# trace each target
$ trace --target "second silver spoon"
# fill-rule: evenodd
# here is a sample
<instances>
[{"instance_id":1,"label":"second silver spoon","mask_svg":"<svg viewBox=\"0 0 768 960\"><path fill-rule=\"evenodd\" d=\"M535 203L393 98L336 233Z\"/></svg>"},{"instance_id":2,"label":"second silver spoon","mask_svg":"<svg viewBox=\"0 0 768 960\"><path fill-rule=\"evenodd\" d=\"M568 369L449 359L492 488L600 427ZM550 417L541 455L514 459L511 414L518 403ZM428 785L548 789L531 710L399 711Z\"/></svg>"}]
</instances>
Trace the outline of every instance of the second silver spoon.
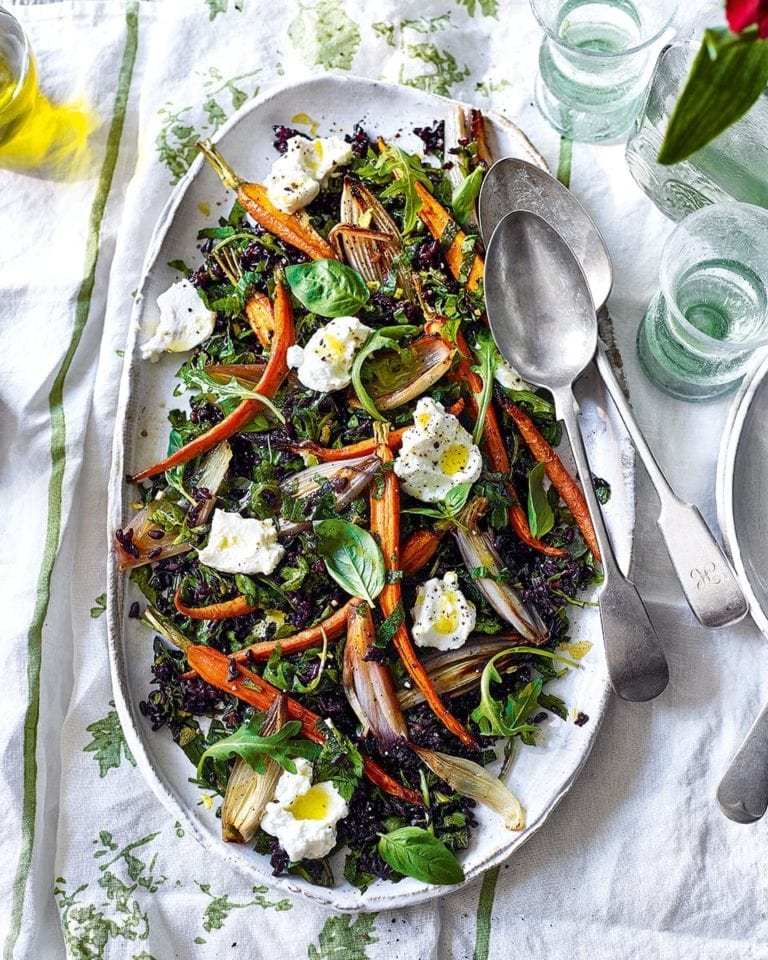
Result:
<instances>
[{"instance_id":1,"label":"second silver spoon","mask_svg":"<svg viewBox=\"0 0 768 960\"><path fill-rule=\"evenodd\" d=\"M609 676L616 693L625 700L643 701L653 699L666 688L669 677L666 659L651 621L634 584L626 578L617 563L596 496L578 418L572 386L594 356L597 340L597 320L589 289L578 261L560 235L538 215L519 210L504 217L495 229L488 248L485 271L485 293L489 324L500 352L526 380L551 391L558 415L564 422L599 545L604 576L600 597L600 611Z\"/></svg>"}]
</instances>

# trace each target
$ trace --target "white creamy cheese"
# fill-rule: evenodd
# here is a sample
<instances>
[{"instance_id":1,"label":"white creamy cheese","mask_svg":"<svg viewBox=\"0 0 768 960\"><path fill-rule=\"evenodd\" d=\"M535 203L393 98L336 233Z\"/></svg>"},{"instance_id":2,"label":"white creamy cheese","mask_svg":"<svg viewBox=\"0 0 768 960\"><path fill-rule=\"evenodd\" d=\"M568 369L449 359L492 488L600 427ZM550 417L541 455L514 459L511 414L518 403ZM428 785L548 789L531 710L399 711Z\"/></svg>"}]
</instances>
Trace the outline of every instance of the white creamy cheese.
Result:
<instances>
[{"instance_id":1,"label":"white creamy cheese","mask_svg":"<svg viewBox=\"0 0 768 960\"><path fill-rule=\"evenodd\" d=\"M494 378L502 387L512 390L526 390L531 389L531 385L521 377L513 367L505 360L501 359L496 366L494 373Z\"/></svg>"},{"instance_id":2,"label":"white creamy cheese","mask_svg":"<svg viewBox=\"0 0 768 960\"><path fill-rule=\"evenodd\" d=\"M307 759L299 758L294 760L297 770L295 774L285 771L281 774L275 789L275 799L267 805L260 825L263 830L278 839L292 862L304 859L318 859L328 854L335 844L337 823L348 814L348 805L331 781L325 781L312 785L312 765Z\"/></svg>"},{"instance_id":3,"label":"white creamy cheese","mask_svg":"<svg viewBox=\"0 0 768 960\"><path fill-rule=\"evenodd\" d=\"M374 331L362 323L356 317L343 316L332 319L311 336L305 347L294 345L287 350L287 361L289 368L296 368L298 378L305 387L321 392L329 392L347 387L351 380L351 369L356 353Z\"/></svg>"},{"instance_id":4,"label":"white creamy cheese","mask_svg":"<svg viewBox=\"0 0 768 960\"><path fill-rule=\"evenodd\" d=\"M414 621L412 629L412 636L416 645L431 647L441 650L455 649L463 645L474 628L476 621L476 610L474 604L466 598L458 586L458 575L454 572L449 570L442 579L432 578L419 586L413 612Z\"/></svg>"},{"instance_id":5,"label":"white creamy cheese","mask_svg":"<svg viewBox=\"0 0 768 960\"><path fill-rule=\"evenodd\" d=\"M141 347L142 358L156 362L164 352L182 352L192 349L212 335L217 315L206 307L197 290L187 279L175 283L156 299L160 312L159 322L152 335Z\"/></svg>"},{"instance_id":6,"label":"white creamy cheese","mask_svg":"<svg viewBox=\"0 0 768 960\"><path fill-rule=\"evenodd\" d=\"M288 139L286 152L276 160L265 182L269 199L274 206L287 213L293 213L307 206L317 195L329 176L339 167L349 163L353 155L351 146L342 139L336 137L309 139L299 136Z\"/></svg>"},{"instance_id":7,"label":"white creamy cheese","mask_svg":"<svg viewBox=\"0 0 768 960\"><path fill-rule=\"evenodd\" d=\"M277 528L273 520L246 519L235 513L216 509L213 515L208 543L197 552L200 562L221 572L250 574L255 573L268 574L273 571L283 556L285 549L277 540Z\"/></svg>"},{"instance_id":8,"label":"white creamy cheese","mask_svg":"<svg viewBox=\"0 0 768 960\"><path fill-rule=\"evenodd\" d=\"M403 434L401 449L395 461L394 470L407 493L425 502L440 502L457 485L476 481L482 471L482 458L480 450L472 441L472 437L461 425L456 417L445 412L443 405L428 398L420 398L414 416L414 425Z\"/></svg>"}]
</instances>

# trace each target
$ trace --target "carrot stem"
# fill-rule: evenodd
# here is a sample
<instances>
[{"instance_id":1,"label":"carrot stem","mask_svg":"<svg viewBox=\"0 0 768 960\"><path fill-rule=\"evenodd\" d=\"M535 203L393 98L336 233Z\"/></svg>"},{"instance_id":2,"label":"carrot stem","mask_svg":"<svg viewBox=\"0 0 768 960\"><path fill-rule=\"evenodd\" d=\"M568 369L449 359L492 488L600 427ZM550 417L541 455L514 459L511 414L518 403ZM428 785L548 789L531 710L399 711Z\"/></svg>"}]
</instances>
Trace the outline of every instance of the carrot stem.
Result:
<instances>
[{"instance_id":1,"label":"carrot stem","mask_svg":"<svg viewBox=\"0 0 768 960\"><path fill-rule=\"evenodd\" d=\"M570 475L555 451L541 434L532 419L519 407L504 398L502 405L513 421L537 462L543 463L547 475L560 496L571 512L588 546L597 560L601 560L597 539L583 492L574 478Z\"/></svg>"},{"instance_id":2,"label":"carrot stem","mask_svg":"<svg viewBox=\"0 0 768 960\"><path fill-rule=\"evenodd\" d=\"M387 570L400 572L400 515L399 480L391 468L384 475L383 491L378 499L373 490L370 499L370 521L371 533L378 538ZM428 705L448 730L454 734L468 747L477 748L477 743L473 736L445 706L426 671L417 656L405 624L401 623L394 634L393 643L406 670L424 697ZM379 597L380 608L385 618L391 615L401 604L401 582L397 579L386 583ZM393 454L386 443L380 443L376 452L384 464L393 461Z\"/></svg>"},{"instance_id":3,"label":"carrot stem","mask_svg":"<svg viewBox=\"0 0 768 960\"><path fill-rule=\"evenodd\" d=\"M149 478L191 460L232 436L248 423L263 406L260 400L251 398L243 400L237 408L220 422L158 463L141 471L129 479L134 483ZM263 373L254 391L268 397L273 397L282 384L288 372L286 357L288 347L294 343L295 338L292 307L285 287L278 282L275 288L275 331L271 352Z\"/></svg>"},{"instance_id":4,"label":"carrot stem","mask_svg":"<svg viewBox=\"0 0 768 960\"><path fill-rule=\"evenodd\" d=\"M277 698L285 695L256 674L240 666L235 666L229 656L209 646L189 645L185 651L190 668L196 672L201 679L215 687L234 696L261 711L266 711ZM419 792L403 786L361 751L365 775L373 783L394 797L416 805L424 805ZM325 738L318 725L322 725L321 718L290 697L285 697L288 715L302 724L302 731L306 737L316 743L322 744ZM233 667L238 674L231 680Z\"/></svg>"}]
</instances>

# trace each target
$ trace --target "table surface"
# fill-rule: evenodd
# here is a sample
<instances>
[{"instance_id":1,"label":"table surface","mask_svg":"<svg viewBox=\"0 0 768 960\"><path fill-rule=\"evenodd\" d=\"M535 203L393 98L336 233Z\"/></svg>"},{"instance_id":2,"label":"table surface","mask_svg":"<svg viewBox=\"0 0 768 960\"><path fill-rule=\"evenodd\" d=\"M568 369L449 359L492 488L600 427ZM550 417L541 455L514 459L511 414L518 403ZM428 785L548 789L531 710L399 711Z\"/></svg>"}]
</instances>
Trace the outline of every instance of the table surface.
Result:
<instances>
[{"instance_id":1,"label":"table surface","mask_svg":"<svg viewBox=\"0 0 768 960\"><path fill-rule=\"evenodd\" d=\"M640 472L634 578L647 600L670 661L670 688L651 705L611 701L600 737L581 777L539 834L499 870L436 904L377 915L339 916L238 881L172 822L134 768L113 709L101 598L105 590L105 491L122 348L145 245L170 190L191 160L195 138L212 132L244 101L269 87L330 70L410 83L500 110L521 124L593 214L613 254L616 278L610 302L637 417L669 478L713 523L716 456L729 401L697 406L671 400L655 390L638 370L633 341L639 319L657 284L660 247L672 227L637 188L624 165L622 144L600 147L562 143L537 114L531 100L539 34L527 4L505 0L366 0L284 0L65 0L9 4L29 32L51 108L50 123L67 123L67 105L86 110L95 128L84 152L67 155L45 174L7 168L20 160L0 154L0 221L4 228L0 314L1 542L12 545L0 561L6 595L0 764L6 813L0 844L0 933L6 958L163 960L218 957L401 958L578 957L719 960L768 957L765 881L766 823L739 827L721 816L713 799L717 781L768 693L765 641L751 623L708 633L693 620L680 595L655 526L656 500Z\"/></svg>"}]
</instances>

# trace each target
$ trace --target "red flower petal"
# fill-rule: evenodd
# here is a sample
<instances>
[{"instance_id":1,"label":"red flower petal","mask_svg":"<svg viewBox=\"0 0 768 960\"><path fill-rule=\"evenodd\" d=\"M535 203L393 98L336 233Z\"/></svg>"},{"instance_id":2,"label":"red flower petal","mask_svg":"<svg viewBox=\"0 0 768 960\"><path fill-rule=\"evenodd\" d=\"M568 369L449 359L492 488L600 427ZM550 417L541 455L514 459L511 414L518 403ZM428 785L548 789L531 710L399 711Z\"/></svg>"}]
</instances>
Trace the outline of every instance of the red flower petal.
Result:
<instances>
[{"instance_id":1,"label":"red flower petal","mask_svg":"<svg viewBox=\"0 0 768 960\"><path fill-rule=\"evenodd\" d=\"M727 0L726 9L726 13L729 25L731 30L736 33L740 32L749 26L757 23L761 16L765 11L760 8L765 6L762 0Z\"/></svg>"}]
</instances>

